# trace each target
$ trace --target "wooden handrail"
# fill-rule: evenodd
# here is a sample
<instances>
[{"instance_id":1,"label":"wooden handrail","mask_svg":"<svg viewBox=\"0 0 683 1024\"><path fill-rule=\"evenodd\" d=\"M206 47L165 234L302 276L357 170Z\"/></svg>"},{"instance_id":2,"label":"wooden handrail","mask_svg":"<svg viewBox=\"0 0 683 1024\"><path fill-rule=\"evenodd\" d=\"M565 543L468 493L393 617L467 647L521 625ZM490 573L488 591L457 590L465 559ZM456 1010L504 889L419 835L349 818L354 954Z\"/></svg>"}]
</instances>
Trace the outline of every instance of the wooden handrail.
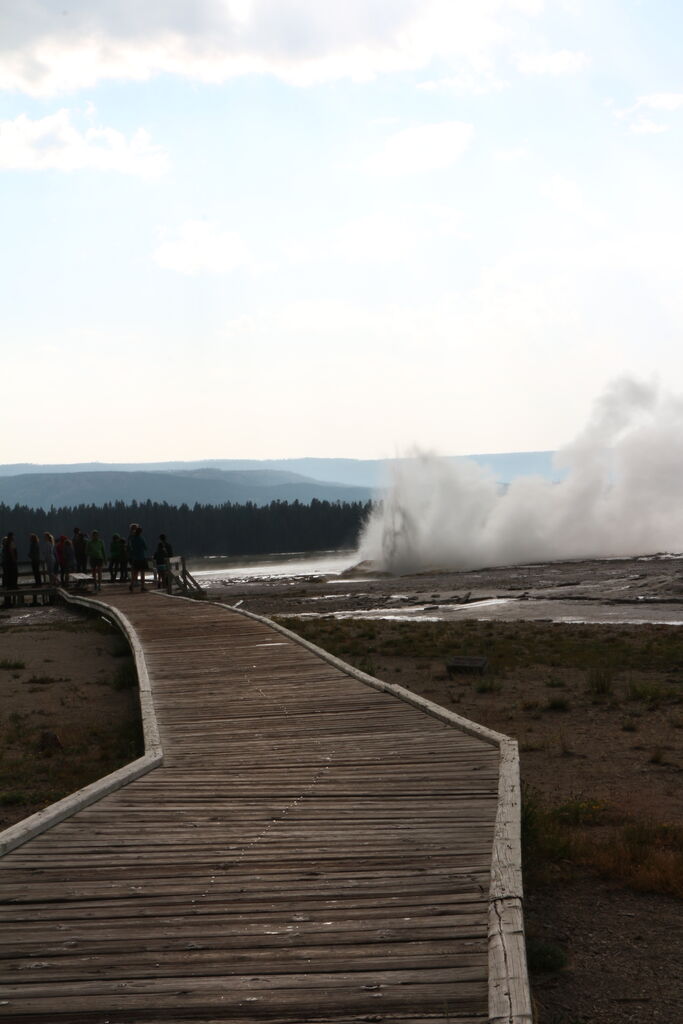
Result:
<instances>
[{"instance_id":1,"label":"wooden handrail","mask_svg":"<svg viewBox=\"0 0 683 1024\"><path fill-rule=\"evenodd\" d=\"M183 595L197 598L204 598L205 594L203 589L192 575L187 568L185 557L183 554L178 556L172 556L167 563L166 576L166 587L167 593L172 594L174 583Z\"/></svg>"},{"instance_id":2,"label":"wooden handrail","mask_svg":"<svg viewBox=\"0 0 683 1024\"><path fill-rule=\"evenodd\" d=\"M186 596L191 596L197 598L203 598L205 594L204 590L187 568L185 555L174 555L168 561L165 573L166 579L166 591L170 594L178 592ZM27 561L20 561L17 566L19 579L33 578L33 571L31 563ZM150 567L156 569L153 558L151 555L147 560Z\"/></svg>"}]
</instances>

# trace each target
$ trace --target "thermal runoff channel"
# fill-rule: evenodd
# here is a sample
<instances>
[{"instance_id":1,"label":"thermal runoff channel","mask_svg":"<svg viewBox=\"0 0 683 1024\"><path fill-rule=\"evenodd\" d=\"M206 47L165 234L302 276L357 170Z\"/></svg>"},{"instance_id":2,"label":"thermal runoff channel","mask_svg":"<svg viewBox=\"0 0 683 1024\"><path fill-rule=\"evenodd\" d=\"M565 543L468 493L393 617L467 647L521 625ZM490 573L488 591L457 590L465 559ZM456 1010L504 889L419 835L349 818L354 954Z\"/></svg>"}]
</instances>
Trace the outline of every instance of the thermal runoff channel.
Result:
<instances>
[{"instance_id":1,"label":"thermal runoff channel","mask_svg":"<svg viewBox=\"0 0 683 1024\"><path fill-rule=\"evenodd\" d=\"M557 453L556 462L564 477L557 483L538 477L520 477L503 486L473 461L452 462L428 453L394 464L392 483L383 501L374 508L361 537L360 556L391 572L407 572L436 567L463 569L535 561L679 551L683 546L683 400L656 387L627 378L613 382L595 403L588 424L572 443Z\"/></svg>"}]
</instances>

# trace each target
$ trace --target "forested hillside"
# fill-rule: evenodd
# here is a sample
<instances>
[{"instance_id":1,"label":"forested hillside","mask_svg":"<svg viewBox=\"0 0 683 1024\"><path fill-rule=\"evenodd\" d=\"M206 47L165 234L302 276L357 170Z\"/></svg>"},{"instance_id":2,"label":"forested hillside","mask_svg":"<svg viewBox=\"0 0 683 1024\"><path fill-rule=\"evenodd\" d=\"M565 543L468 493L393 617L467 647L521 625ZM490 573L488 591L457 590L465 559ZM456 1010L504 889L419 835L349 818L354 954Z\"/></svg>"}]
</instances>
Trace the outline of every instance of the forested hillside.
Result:
<instances>
[{"instance_id":1,"label":"forested hillside","mask_svg":"<svg viewBox=\"0 0 683 1024\"><path fill-rule=\"evenodd\" d=\"M309 502L313 499L332 502L365 502L373 496L370 488L321 482L292 472L267 469L224 471L219 469L203 468L198 470L172 472L116 471L40 473L0 476L0 502L12 506L17 505L48 509L52 506L102 505L119 501L127 503L148 501L179 506L183 504L223 505L227 503L266 505L272 502Z\"/></svg>"},{"instance_id":2,"label":"forested hillside","mask_svg":"<svg viewBox=\"0 0 683 1024\"><path fill-rule=\"evenodd\" d=\"M131 522L141 523L151 554L159 533L166 533L176 552L191 556L264 554L279 552L324 550L353 547L371 506L370 502L331 502L314 499L309 503L274 501L267 505L239 504L177 506L155 502L67 506L48 510L0 504L0 536L13 530L21 560L26 560L29 534L48 531L56 537L63 534L71 537L75 526L88 533L95 529L99 530L107 546L114 531L125 536Z\"/></svg>"}]
</instances>

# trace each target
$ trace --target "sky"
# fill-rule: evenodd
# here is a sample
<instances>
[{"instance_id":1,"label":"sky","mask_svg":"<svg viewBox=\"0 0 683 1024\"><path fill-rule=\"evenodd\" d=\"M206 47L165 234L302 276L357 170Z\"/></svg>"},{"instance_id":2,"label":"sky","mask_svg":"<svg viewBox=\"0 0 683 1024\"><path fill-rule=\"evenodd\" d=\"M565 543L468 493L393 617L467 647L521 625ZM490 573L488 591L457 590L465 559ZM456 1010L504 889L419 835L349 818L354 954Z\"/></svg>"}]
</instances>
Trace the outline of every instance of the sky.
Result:
<instances>
[{"instance_id":1,"label":"sky","mask_svg":"<svg viewBox=\"0 0 683 1024\"><path fill-rule=\"evenodd\" d=\"M324 456L380 459L419 448L450 454L557 449L581 431L596 396L623 375L683 393L683 72L679 54L683 7L675 0L162 0L0 0L0 377L0 463Z\"/></svg>"}]
</instances>

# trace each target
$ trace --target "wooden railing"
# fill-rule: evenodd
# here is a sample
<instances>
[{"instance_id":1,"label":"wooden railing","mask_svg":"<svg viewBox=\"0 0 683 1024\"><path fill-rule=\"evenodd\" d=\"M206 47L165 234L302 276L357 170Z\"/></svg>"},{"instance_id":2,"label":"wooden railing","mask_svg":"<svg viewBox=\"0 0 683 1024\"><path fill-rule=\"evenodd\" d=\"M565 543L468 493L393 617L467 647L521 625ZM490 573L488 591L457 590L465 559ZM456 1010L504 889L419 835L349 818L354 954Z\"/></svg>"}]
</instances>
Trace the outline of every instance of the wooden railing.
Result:
<instances>
[{"instance_id":1,"label":"wooden railing","mask_svg":"<svg viewBox=\"0 0 683 1024\"><path fill-rule=\"evenodd\" d=\"M203 589L187 568L185 556L179 555L170 557L166 569L160 572L152 558L148 559L148 570L153 572L155 582L160 574L165 584L164 589L170 594L176 593L201 599L206 595ZM56 587L50 585L47 580L38 588L33 582L33 572L30 562L19 562L18 567L18 587L13 589L9 592L0 589L0 593L10 594L14 597L18 596L23 599L19 603L24 604L23 597L43 593L53 595ZM76 577L79 583L83 582L84 574L71 572L70 577ZM108 581L108 570L106 564L103 568L104 583Z\"/></svg>"},{"instance_id":2,"label":"wooden railing","mask_svg":"<svg viewBox=\"0 0 683 1024\"><path fill-rule=\"evenodd\" d=\"M174 591L174 587L184 595L202 599L206 596L204 590L187 569L185 556L172 556L169 560L165 574L166 578L166 591L171 595Z\"/></svg>"}]
</instances>

